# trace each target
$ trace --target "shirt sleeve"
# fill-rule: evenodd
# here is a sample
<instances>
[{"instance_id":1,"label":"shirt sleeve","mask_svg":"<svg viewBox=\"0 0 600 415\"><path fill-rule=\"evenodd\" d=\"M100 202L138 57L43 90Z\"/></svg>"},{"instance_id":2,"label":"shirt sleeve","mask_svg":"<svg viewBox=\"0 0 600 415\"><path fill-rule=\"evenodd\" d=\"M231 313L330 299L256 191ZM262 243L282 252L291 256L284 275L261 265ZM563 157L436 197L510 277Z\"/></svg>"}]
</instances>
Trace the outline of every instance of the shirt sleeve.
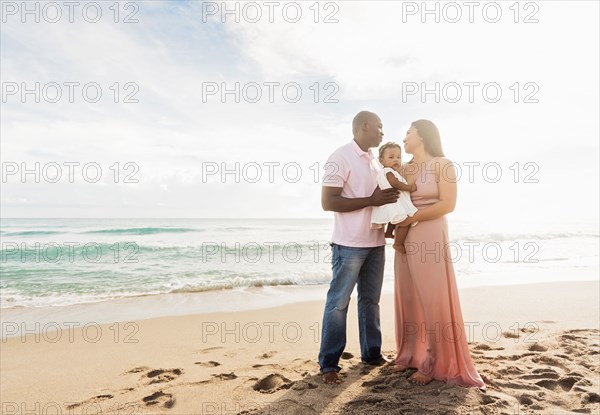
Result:
<instances>
[{"instance_id":1,"label":"shirt sleeve","mask_svg":"<svg viewBox=\"0 0 600 415\"><path fill-rule=\"evenodd\" d=\"M347 182L349 174L349 170L347 162L342 158L338 152L334 152L327 161L324 166L324 174L322 184L323 186L332 187L343 187L346 182Z\"/></svg>"}]
</instances>

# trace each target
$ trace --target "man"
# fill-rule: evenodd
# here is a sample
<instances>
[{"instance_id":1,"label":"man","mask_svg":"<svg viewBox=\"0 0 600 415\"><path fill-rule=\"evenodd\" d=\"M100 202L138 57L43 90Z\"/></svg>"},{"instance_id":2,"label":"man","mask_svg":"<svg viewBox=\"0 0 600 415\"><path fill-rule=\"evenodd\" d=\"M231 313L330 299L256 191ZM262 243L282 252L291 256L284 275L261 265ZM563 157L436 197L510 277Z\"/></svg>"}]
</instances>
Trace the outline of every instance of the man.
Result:
<instances>
[{"instance_id":1,"label":"man","mask_svg":"<svg viewBox=\"0 0 600 415\"><path fill-rule=\"evenodd\" d=\"M385 259L385 242L383 229L371 230L371 207L395 202L398 198L398 190L392 189L381 190L377 187L376 172L373 168L370 148L379 146L383 136L381 119L374 113L362 110L354 117L352 126L354 139L334 152L325 166L322 191L322 206L324 210L334 212L334 229L332 239L332 266L333 276L327 296L323 319L322 339L319 357L319 363L324 382L328 384L341 383L338 363L346 344L346 317L351 294L356 284L358 293L358 312L361 359L365 364L380 365L386 362L381 353L381 338L379 306Z\"/></svg>"}]
</instances>

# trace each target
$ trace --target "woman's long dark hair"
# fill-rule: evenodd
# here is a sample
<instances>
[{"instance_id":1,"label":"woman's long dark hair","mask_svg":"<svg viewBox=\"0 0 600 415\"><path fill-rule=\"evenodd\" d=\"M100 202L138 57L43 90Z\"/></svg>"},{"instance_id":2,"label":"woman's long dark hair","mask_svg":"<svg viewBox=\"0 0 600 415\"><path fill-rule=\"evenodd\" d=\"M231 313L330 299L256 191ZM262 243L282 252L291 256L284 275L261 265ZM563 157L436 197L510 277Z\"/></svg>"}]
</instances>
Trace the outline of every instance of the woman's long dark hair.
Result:
<instances>
[{"instance_id":1,"label":"woman's long dark hair","mask_svg":"<svg viewBox=\"0 0 600 415\"><path fill-rule=\"evenodd\" d=\"M411 126L412 126L416 129L419 136L423 139L424 147L425 151L430 155L434 157L444 157L444 153L442 149L441 141L439 132L437 128L434 123L425 119L421 119L416 121L412 122Z\"/></svg>"}]
</instances>

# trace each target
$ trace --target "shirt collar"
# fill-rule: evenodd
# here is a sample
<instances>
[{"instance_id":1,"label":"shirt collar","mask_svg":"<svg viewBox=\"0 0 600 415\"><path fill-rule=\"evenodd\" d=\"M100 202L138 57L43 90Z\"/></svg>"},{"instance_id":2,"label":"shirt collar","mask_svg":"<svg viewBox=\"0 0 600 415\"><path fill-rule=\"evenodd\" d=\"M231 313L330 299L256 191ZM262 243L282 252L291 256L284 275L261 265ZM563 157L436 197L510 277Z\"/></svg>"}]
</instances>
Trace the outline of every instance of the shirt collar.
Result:
<instances>
[{"instance_id":1,"label":"shirt collar","mask_svg":"<svg viewBox=\"0 0 600 415\"><path fill-rule=\"evenodd\" d=\"M364 157L370 160L374 158L373 154L369 151L366 152L362 150L355 140L353 138L352 142L352 146L354 150L359 157Z\"/></svg>"}]
</instances>

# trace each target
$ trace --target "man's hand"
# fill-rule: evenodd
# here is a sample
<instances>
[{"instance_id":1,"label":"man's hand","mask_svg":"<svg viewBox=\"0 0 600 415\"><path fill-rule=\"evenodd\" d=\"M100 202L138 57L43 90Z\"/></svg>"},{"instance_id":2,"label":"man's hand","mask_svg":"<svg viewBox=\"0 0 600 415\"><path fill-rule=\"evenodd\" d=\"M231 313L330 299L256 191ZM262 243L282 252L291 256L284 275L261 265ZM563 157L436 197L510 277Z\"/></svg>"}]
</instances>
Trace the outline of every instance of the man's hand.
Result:
<instances>
[{"instance_id":1,"label":"man's hand","mask_svg":"<svg viewBox=\"0 0 600 415\"><path fill-rule=\"evenodd\" d=\"M410 192L414 192L418 189L417 188L416 184L414 184L410 186Z\"/></svg>"},{"instance_id":2,"label":"man's hand","mask_svg":"<svg viewBox=\"0 0 600 415\"><path fill-rule=\"evenodd\" d=\"M373 193L370 197L370 206L381 206L389 203L393 203L397 201L399 196L399 191L393 188L382 190L377 186Z\"/></svg>"}]
</instances>

